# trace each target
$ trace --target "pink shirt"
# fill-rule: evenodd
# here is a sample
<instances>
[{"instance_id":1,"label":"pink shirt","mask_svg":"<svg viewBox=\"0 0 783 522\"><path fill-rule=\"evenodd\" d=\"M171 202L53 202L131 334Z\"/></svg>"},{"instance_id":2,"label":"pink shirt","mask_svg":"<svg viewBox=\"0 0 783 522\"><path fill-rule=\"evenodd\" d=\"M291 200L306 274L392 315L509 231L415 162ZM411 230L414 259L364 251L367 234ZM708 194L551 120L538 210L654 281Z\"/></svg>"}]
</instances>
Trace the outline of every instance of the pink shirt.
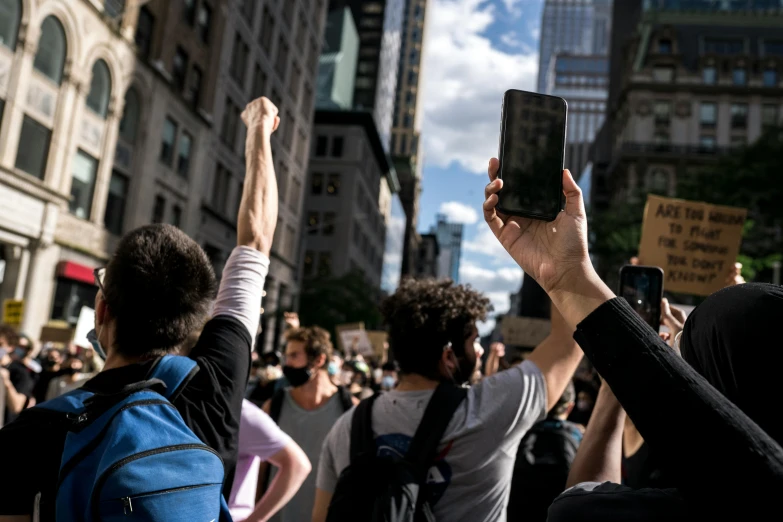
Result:
<instances>
[{"instance_id":1,"label":"pink shirt","mask_svg":"<svg viewBox=\"0 0 783 522\"><path fill-rule=\"evenodd\" d=\"M251 514L255 507L255 501L260 463L274 455L287 446L291 440L267 414L248 400L243 400L240 423L238 457L234 481L229 501L229 508L233 519L237 521L243 520Z\"/></svg>"}]
</instances>

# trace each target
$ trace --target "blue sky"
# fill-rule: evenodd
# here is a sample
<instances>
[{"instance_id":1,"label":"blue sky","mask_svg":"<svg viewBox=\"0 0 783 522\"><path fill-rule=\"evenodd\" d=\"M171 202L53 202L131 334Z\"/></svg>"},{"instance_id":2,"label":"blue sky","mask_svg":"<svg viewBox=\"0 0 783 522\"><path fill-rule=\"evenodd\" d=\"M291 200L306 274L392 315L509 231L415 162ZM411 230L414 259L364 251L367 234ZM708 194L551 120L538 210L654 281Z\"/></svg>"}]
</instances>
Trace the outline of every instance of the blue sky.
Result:
<instances>
[{"instance_id":1,"label":"blue sky","mask_svg":"<svg viewBox=\"0 0 783 522\"><path fill-rule=\"evenodd\" d=\"M460 274L461 282L468 283L489 295L498 313L508 310L508 294L519 289L523 273L502 248L484 223L481 212L488 159L497 154L502 93L509 88L533 90L537 75L539 30L543 0L430 0L428 15L423 74L423 115L422 130L424 167L419 230L428 231L438 212L445 212L452 221L464 222L465 226Z\"/></svg>"}]
</instances>

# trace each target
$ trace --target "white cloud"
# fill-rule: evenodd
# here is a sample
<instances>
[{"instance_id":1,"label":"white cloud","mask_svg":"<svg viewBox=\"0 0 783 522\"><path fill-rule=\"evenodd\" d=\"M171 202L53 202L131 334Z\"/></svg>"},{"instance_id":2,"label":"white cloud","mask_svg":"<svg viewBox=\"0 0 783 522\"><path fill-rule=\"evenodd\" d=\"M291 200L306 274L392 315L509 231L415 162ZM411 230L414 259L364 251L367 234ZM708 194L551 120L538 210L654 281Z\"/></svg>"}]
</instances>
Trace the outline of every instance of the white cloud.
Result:
<instances>
[{"instance_id":1,"label":"white cloud","mask_svg":"<svg viewBox=\"0 0 783 522\"><path fill-rule=\"evenodd\" d=\"M499 299L498 295L505 295L506 301L509 293L517 292L521 284L523 271L519 268L506 267L495 269L488 269L471 262L461 262L460 271L460 281L469 284L478 290L494 296L496 300ZM507 302L505 308L508 309Z\"/></svg>"},{"instance_id":2,"label":"white cloud","mask_svg":"<svg viewBox=\"0 0 783 522\"><path fill-rule=\"evenodd\" d=\"M505 4L506 9L511 16L515 18L519 18L522 14L521 0L503 0L504 6Z\"/></svg>"},{"instance_id":3,"label":"white cloud","mask_svg":"<svg viewBox=\"0 0 783 522\"><path fill-rule=\"evenodd\" d=\"M449 202L444 202L440 205L439 212L445 215L448 221L452 223L458 223L471 225L476 223L478 220L478 212L473 208L466 204L455 201L451 201Z\"/></svg>"},{"instance_id":4,"label":"white cloud","mask_svg":"<svg viewBox=\"0 0 783 522\"><path fill-rule=\"evenodd\" d=\"M510 31L505 33L500 36L500 41L504 44L510 47L521 47L523 43L519 40L518 35L515 31Z\"/></svg>"},{"instance_id":5,"label":"white cloud","mask_svg":"<svg viewBox=\"0 0 783 522\"><path fill-rule=\"evenodd\" d=\"M495 6L482 0L434 0L431 5L427 33L424 74L424 158L437 166L446 167L455 161L469 171L481 174L485 173L488 159L497 154L500 112L503 93L510 88L529 90L535 85L538 58L535 52L506 53L492 46L490 39L483 34L496 18ZM506 7L518 3L513 0L505 0Z\"/></svg>"},{"instance_id":6,"label":"white cloud","mask_svg":"<svg viewBox=\"0 0 783 522\"><path fill-rule=\"evenodd\" d=\"M504 264L508 264L512 261L509 255L491 231L486 225L480 225L478 233L470 240L463 241L462 249L464 251L482 254L492 257Z\"/></svg>"}]
</instances>

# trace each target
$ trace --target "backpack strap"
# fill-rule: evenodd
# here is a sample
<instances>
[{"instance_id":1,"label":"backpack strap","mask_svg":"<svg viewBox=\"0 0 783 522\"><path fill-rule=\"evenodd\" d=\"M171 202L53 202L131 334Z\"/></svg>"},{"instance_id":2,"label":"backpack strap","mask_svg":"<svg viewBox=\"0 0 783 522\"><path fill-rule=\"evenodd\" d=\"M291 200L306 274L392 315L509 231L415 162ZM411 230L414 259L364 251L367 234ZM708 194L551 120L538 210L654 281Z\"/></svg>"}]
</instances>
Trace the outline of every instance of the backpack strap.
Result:
<instances>
[{"instance_id":1,"label":"backpack strap","mask_svg":"<svg viewBox=\"0 0 783 522\"><path fill-rule=\"evenodd\" d=\"M339 393L343 409L343 411L347 411L354 407L353 396L348 388L344 386L338 386L338 393Z\"/></svg>"},{"instance_id":2,"label":"backpack strap","mask_svg":"<svg viewBox=\"0 0 783 522\"><path fill-rule=\"evenodd\" d=\"M175 355L167 355L158 359L155 363L149 375L149 379L158 379L164 383L166 388L161 394L171 402L175 401L187 384L199 370L197 363L188 357Z\"/></svg>"},{"instance_id":3,"label":"backpack strap","mask_svg":"<svg viewBox=\"0 0 783 522\"><path fill-rule=\"evenodd\" d=\"M459 387L446 383L441 383L437 387L426 408L424 414L404 459L416 466L420 481L424 479L431 463L435 457L438 446L448 425L456 410L465 398L467 394L467 389Z\"/></svg>"},{"instance_id":4,"label":"backpack strap","mask_svg":"<svg viewBox=\"0 0 783 522\"><path fill-rule=\"evenodd\" d=\"M276 391L273 396L271 400L270 411L270 416L275 423L278 423L280 416L286 392L285 388L281 388Z\"/></svg>"},{"instance_id":5,"label":"backpack strap","mask_svg":"<svg viewBox=\"0 0 783 522\"><path fill-rule=\"evenodd\" d=\"M361 401L356 407L354 411L351 426L350 451L350 461L354 463L359 456L373 449L375 445L374 436L372 428L372 407L379 394L374 395Z\"/></svg>"}]
</instances>

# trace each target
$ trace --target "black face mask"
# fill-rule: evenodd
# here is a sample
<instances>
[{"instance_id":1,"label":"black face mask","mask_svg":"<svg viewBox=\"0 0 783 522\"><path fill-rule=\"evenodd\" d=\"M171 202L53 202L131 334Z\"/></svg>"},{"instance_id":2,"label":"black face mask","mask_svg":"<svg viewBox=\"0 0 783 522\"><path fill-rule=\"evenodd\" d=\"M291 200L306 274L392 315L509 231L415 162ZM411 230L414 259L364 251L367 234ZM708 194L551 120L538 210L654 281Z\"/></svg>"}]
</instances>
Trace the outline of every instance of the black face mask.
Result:
<instances>
[{"instance_id":1,"label":"black face mask","mask_svg":"<svg viewBox=\"0 0 783 522\"><path fill-rule=\"evenodd\" d=\"M300 368L296 368L289 366L284 366L282 371L291 386L295 388L306 384L310 379L313 373L313 370L307 367Z\"/></svg>"}]
</instances>

